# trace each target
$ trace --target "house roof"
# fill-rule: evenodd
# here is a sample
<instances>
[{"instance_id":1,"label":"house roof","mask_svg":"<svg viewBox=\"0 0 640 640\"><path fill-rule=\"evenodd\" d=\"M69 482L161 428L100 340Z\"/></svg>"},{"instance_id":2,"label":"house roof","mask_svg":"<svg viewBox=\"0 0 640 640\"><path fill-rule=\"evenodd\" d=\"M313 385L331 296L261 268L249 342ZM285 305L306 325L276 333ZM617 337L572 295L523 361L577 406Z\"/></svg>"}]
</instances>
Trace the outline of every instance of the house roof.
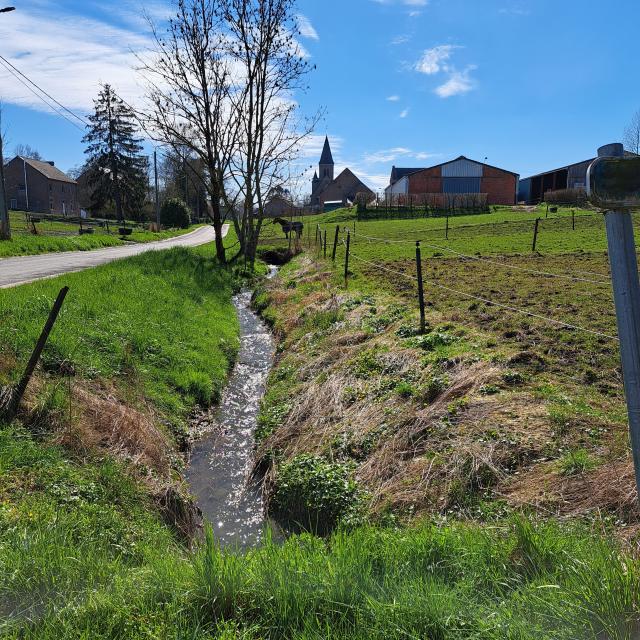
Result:
<instances>
[{"instance_id":1,"label":"house roof","mask_svg":"<svg viewBox=\"0 0 640 640\"><path fill-rule=\"evenodd\" d=\"M33 159L20 156L16 158L23 161L48 179L67 183L76 184L76 181L67 176L66 174L48 162Z\"/></svg>"},{"instance_id":2,"label":"house roof","mask_svg":"<svg viewBox=\"0 0 640 640\"><path fill-rule=\"evenodd\" d=\"M567 170L573 167L580 165L594 162L596 158L591 158L586 160L585 160L574 163L536 174L535 174L524 179L524 181L555 173L559 171ZM624 157L636 157L639 155L629 151L624 150Z\"/></svg>"},{"instance_id":3,"label":"house roof","mask_svg":"<svg viewBox=\"0 0 640 640\"><path fill-rule=\"evenodd\" d=\"M320 164L334 164L334 162L329 142L328 136L326 136L322 153L320 160Z\"/></svg>"},{"instance_id":4,"label":"house roof","mask_svg":"<svg viewBox=\"0 0 640 640\"><path fill-rule=\"evenodd\" d=\"M401 179L406 176L419 171L423 170L425 168L400 168L393 166L391 173L391 184L394 184Z\"/></svg>"}]
</instances>

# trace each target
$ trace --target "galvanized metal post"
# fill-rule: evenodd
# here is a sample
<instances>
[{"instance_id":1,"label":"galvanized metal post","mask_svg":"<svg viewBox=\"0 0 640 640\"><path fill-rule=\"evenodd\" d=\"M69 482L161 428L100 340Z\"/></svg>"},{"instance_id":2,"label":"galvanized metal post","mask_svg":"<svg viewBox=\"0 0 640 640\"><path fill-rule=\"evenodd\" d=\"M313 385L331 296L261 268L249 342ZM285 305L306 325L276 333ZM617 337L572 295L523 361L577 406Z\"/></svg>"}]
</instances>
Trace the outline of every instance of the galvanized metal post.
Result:
<instances>
[{"instance_id":1,"label":"galvanized metal post","mask_svg":"<svg viewBox=\"0 0 640 640\"><path fill-rule=\"evenodd\" d=\"M416 241L416 262L418 286L418 292L420 315L420 334L423 335L426 329L425 302L424 297L422 267L420 242Z\"/></svg>"},{"instance_id":2,"label":"galvanized metal post","mask_svg":"<svg viewBox=\"0 0 640 640\"><path fill-rule=\"evenodd\" d=\"M640 285L631 212L627 210L605 212L605 220L609 257L619 339L631 443L634 463L637 490L640 497ZM623 145L608 145L598 150L598 156L623 156Z\"/></svg>"}]
</instances>

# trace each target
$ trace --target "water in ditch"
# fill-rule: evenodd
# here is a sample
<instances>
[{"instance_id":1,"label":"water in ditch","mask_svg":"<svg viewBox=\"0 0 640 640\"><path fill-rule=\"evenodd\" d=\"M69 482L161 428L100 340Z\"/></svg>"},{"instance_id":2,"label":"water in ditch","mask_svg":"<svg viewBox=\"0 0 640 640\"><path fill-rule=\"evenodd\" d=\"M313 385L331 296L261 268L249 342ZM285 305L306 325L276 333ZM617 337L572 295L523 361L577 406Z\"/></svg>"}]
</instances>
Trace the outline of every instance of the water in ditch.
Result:
<instances>
[{"instance_id":1,"label":"water in ditch","mask_svg":"<svg viewBox=\"0 0 640 640\"><path fill-rule=\"evenodd\" d=\"M260 402L264 394L267 378L273 363L274 353L274 340L268 327L251 308L251 292L244 291L233 298L240 320L241 342L238 359L227 385L221 403L215 410L209 427L193 448L187 472L187 480L205 519L211 524L217 540L223 546L251 547L259 543L266 525L260 487L251 479L254 451L254 438Z\"/></svg>"}]
</instances>

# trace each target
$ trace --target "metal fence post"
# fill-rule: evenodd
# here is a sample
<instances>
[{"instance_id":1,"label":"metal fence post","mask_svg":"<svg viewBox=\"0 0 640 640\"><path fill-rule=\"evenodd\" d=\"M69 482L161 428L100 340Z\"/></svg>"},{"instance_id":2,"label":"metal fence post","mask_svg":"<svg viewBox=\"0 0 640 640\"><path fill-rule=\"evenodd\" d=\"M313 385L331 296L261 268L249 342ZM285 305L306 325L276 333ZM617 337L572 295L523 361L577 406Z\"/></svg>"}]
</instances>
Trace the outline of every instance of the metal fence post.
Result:
<instances>
[{"instance_id":1,"label":"metal fence post","mask_svg":"<svg viewBox=\"0 0 640 640\"><path fill-rule=\"evenodd\" d=\"M421 254L420 242L416 241L416 262L418 286L418 293L420 313L420 334L423 335L426 329L425 304L424 298L423 281L422 269Z\"/></svg>"},{"instance_id":2,"label":"metal fence post","mask_svg":"<svg viewBox=\"0 0 640 640\"><path fill-rule=\"evenodd\" d=\"M351 236L350 231L347 231L345 259L344 271L345 287L349 286L348 285L348 275L350 251L350 246Z\"/></svg>"},{"instance_id":3,"label":"metal fence post","mask_svg":"<svg viewBox=\"0 0 640 640\"><path fill-rule=\"evenodd\" d=\"M335 262L337 248L340 228L338 224L336 227L334 241L332 253L332 261Z\"/></svg>"},{"instance_id":4,"label":"metal fence post","mask_svg":"<svg viewBox=\"0 0 640 640\"><path fill-rule=\"evenodd\" d=\"M537 218L535 221L534 228L534 232L532 246L532 252L535 252L536 250L537 243L538 233L540 218Z\"/></svg>"},{"instance_id":5,"label":"metal fence post","mask_svg":"<svg viewBox=\"0 0 640 640\"><path fill-rule=\"evenodd\" d=\"M605 219L612 283L615 305L625 392L637 490L640 496L640 285L631 212L627 210L618 210L605 212ZM622 144L614 147L610 145L599 150L599 156L623 156Z\"/></svg>"}]
</instances>

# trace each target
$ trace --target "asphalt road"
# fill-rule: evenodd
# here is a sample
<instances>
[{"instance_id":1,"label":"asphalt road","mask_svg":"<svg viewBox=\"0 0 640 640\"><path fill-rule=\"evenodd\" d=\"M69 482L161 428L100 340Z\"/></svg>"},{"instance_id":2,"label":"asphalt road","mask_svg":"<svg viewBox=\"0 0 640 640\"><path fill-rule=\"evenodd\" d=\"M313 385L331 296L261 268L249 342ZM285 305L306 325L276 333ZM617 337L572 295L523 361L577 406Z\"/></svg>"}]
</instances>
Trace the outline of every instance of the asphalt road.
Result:
<instances>
[{"instance_id":1,"label":"asphalt road","mask_svg":"<svg viewBox=\"0 0 640 640\"><path fill-rule=\"evenodd\" d=\"M125 258L141 254L148 251L166 250L175 247L196 247L214 241L216 235L212 226L205 226L187 234L161 241L143 244L132 244L124 246L107 248L90 251L79 251L52 253L30 256L23 256L0 259L0 288L10 287L45 278L53 277L65 273L77 271L105 264L118 259ZM227 234L229 228L227 224L223 228L223 237Z\"/></svg>"}]
</instances>

